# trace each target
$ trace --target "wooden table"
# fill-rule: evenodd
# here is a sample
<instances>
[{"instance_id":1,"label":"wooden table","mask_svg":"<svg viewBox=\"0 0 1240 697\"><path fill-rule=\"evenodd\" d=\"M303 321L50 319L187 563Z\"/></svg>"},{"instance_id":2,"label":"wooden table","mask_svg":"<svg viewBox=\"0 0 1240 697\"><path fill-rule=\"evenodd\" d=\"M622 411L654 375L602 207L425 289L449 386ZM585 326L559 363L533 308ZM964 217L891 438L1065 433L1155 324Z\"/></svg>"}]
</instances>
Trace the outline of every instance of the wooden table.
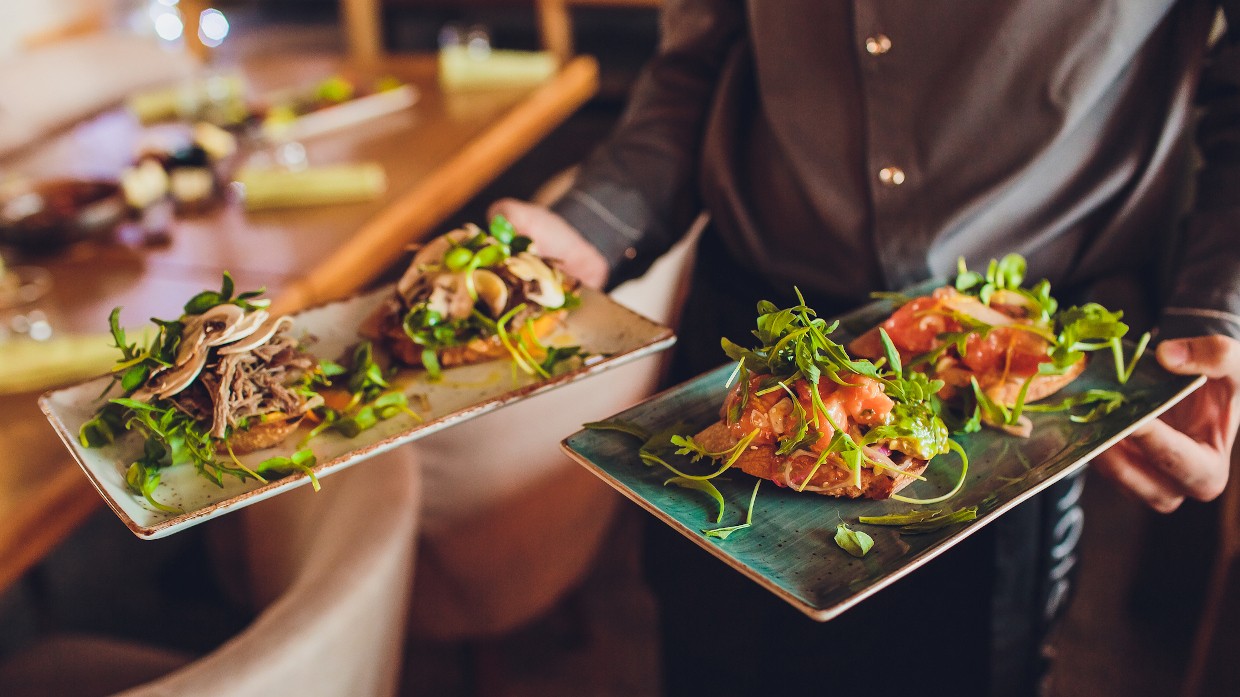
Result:
<instances>
[{"instance_id":1,"label":"wooden table","mask_svg":"<svg viewBox=\"0 0 1240 697\"><path fill-rule=\"evenodd\" d=\"M83 243L50 257L23 259L52 271L59 332L102 332L111 307L123 305L123 324L136 327L152 316L176 317L186 299L202 289L218 287L222 271L230 270L242 290L265 286L285 311L319 303L357 290L400 258L406 245L426 235L593 95L597 85L597 65L585 56L567 63L555 77L540 85L447 93L438 86L433 56L391 58L382 69L416 86L421 96L412 109L304 142L310 164L375 161L384 165L390 186L382 199L367 203L247 213L234 201L200 215L180 217L174 225L169 245L154 248L110 243ZM14 582L103 503L39 412L34 394L0 395L0 590ZM143 130L130 115L120 109L97 116L37 148L0 163L0 171L39 176L70 175L113 176L129 161ZM324 55L246 64L243 72L256 90L309 81L334 73L338 61Z\"/></svg>"}]
</instances>

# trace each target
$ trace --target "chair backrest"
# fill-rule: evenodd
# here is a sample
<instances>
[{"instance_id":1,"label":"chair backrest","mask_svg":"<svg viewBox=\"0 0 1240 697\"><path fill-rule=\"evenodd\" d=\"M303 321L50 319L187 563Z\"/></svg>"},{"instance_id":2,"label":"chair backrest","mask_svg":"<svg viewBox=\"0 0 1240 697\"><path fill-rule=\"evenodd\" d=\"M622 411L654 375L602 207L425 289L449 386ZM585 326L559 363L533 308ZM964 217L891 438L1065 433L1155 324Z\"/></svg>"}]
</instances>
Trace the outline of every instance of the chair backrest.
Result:
<instances>
[{"instance_id":1,"label":"chair backrest","mask_svg":"<svg viewBox=\"0 0 1240 697\"><path fill-rule=\"evenodd\" d=\"M365 697L395 694L403 655L403 630L410 588L421 493L421 471L411 460L408 447L384 454L324 480L317 494L307 486L243 510L252 592L271 601L247 629L205 657L154 682L123 693L124 697L188 696L219 697L265 697L276 695Z\"/></svg>"},{"instance_id":2,"label":"chair backrest","mask_svg":"<svg viewBox=\"0 0 1240 697\"><path fill-rule=\"evenodd\" d=\"M554 54L562 64L573 55L571 6L658 8L664 0L532 0L536 14L542 48ZM382 0L340 0L340 12L350 56L360 62L374 61L383 54L382 37Z\"/></svg>"},{"instance_id":3,"label":"chair backrest","mask_svg":"<svg viewBox=\"0 0 1240 697\"><path fill-rule=\"evenodd\" d=\"M574 54L572 26L571 6L592 7L629 7L654 9L661 6L663 0L535 0L541 41L544 49L552 53L562 63Z\"/></svg>"}]
</instances>

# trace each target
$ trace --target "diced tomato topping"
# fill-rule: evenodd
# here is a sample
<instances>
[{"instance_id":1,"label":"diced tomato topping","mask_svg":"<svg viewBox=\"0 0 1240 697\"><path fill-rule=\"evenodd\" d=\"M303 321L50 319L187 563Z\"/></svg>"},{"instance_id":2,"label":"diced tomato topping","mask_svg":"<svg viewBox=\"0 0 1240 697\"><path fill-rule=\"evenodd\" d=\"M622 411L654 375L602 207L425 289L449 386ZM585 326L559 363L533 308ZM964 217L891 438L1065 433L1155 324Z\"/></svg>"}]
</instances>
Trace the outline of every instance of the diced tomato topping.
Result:
<instances>
[{"instance_id":1,"label":"diced tomato topping","mask_svg":"<svg viewBox=\"0 0 1240 697\"><path fill-rule=\"evenodd\" d=\"M964 364L979 375L1007 375L1026 377L1037 372L1039 364L1051 360L1047 354L1047 341L1027 331L1005 327L993 329L984 340L975 334L967 339L965 355L961 357Z\"/></svg>"},{"instance_id":2,"label":"diced tomato topping","mask_svg":"<svg viewBox=\"0 0 1240 697\"><path fill-rule=\"evenodd\" d=\"M818 388L830 420L819 414L815 428L823 435L812 447L819 452L828 446L835 430L831 422L847 429L853 424L875 425L885 423L894 405L894 401L884 393L882 383L864 376L852 375L848 386L839 385L827 379L822 380ZM756 394L762 387L763 376L753 376L748 383L749 398L737 421L727 424L732 437L740 439L757 430L752 445L770 444L787 435L795 425L788 393L780 388L761 395ZM804 380L798 380L793 387L793 393L808 419L815 413L810 384ZM742 388L740 382L729 391L721 412L724 419L740 398Z\"/></svg>"},{"instance_id":3,"label":"diced tomato topping","mask_svg":"<svg viewBox=\"0 0 1240 697\"><path fill-rule=\"evenodd\" d=\"M763 395L756 394L761 388L762 376L752 376L748 382L748 399L737 422L727 424L732 435L739 439L747 436L757 428L758 434L751 443L757 445L774 442L776 436L771 427L768 412L782 399L788 395L782 390L775 390ZM738 381L731 389L725 399L721 414L722 418L726 420L733 407L741 398L742 383Z\"/></svg>"},{"instance_id":4,"label":"diced tomato topping","mask_svg":"<svg viewBox=\"0 0 1240 697\"><path fill-rule=\"evenodd\" d=\"M961 330L959 323L948 315L938 311L939 298L935 296L926 296L907 302L881 325L895 345L902 353L919 354L933 350L938 344L937 338L939 334Z\"/></svg>"},{"instance_id":5,"label":"diced tomato topping","mask_svg":"<svg viewBox=\"0 0 1240 697\"><path fill-rule=\"evenodd\" d=\"M868 377L854 375L849 378L850 386L842 386L825 379L818 386L820 396L830 418L835 424L847 429L850 423L873 425L885 422L894 405L894 401L884 393L881 383ZM813 450L820 451L829 445L834 429L829 421L820 415L818 419L817 428L823 435L815 444ZM810 383L799 380L796 386L798 399L808 415L814 413Z\"/></svg>"}]
</instances>

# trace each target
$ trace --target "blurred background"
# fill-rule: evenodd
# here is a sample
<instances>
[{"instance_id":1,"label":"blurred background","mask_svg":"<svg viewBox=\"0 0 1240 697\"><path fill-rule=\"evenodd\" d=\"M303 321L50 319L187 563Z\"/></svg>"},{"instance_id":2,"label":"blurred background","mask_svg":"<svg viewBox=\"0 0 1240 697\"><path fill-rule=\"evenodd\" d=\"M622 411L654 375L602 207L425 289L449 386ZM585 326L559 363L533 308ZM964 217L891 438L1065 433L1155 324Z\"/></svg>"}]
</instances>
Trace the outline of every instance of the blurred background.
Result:
<instances>
[{"instance_id":1,"label":"blurred background","mask_svg":"<svg viewBox=\"0 0 1240 697\"><path fill-rule=\"evenodd\" d=\"M0 240L0 258L11 269L50 269L54 288L37 309L48 323L47 337L36 336L38 315L22 310L26 342L100 332L107 307L121 303L161 312L160 295L176 308L188 287L213 287L226 266L248 286L263 285L308 304L391 279L403 268L405 243L485 219L487 206L498 197L546 198L548 186L593 150L621 115L630 88L658 41L657 3L616 0L560 4L515 0L218 0L8 0L0 11L0 185L25 192L32 181L55 178L119 180L163 142L181 143L153 156L175 181L177 168L208 167L208 196L171 188L146 197L133 181L124 181L125 209L105 234L83 228L77 216L71 236L50 241L15 225ZM223 518L156 542L139 541L105 508L32 406L38 391L97 371L99 359L67 374L14 349L9 372L47 371L46 380L6 385L0 403L7 425L0 428L0 484L12 493L0 502L0 518L20 522L0 534L9 559L0 597L0 693L68 695L59 686L41 694L28 680L30 671L102 671L81 694L107 694L122 686L84 654L107 656L118 646L155 646L169 654L143 659L148 680L210 653L249 628L264 611L237 570L237 543L270 534ZM1209 594L1216 559L1219 548L1235 556L1234 530L1219 536L1220 507L1189 503L1172 517L1153 516L1100 481L1085 490L1079 584L1069 617L1056 635L1048 695L1177 695L1195 659L1202 694L1238 694L1236 603ZM562 554L582 557L528 612L493 621L400 634L396 690L402 695L658 695L658 646L653 603L642 583L636 547L642 512L604 487L591 491L602 511L588 546ZM134 106L134 94L174 100L174 120L184 121L184 90L243 69L250 93L269 94L337 74L315 62L340 57L372 69L389 57L430 56L396 78L418 92L400 121L390 114L305 137L271 138L272 102L244 128L225 122L221 129L239 139L215 160L208 143L192 140L209 164L180 162L186 135L152 129ZM345 196L329 210L300 201L268 209L238 197L230 180L247 166L263 174L362 164L377 164L383 184ZM350 258L369 260L357 268L342 266L331 283L304 284L301 274L364 237ZM494 147L494 167L475 177L477 159L453 165L462 184L422 193L421 184L463 154L486 161ZM435 57L453 46L489 58L451 75ZM551 94L567 65L587 66L576 97ZM439 549L422 541L409 573L432 572ZM434 215L396 215L432 198L443 203ZM420 602L414 585L412 611L433 617L445 606ZM449 573L427 597L451 597L455 582ZM572 45L556 44L548 23L559 20ZM1203 615L1219 623L1194 650ZM419 127L444 135L440 152ZM30 692L9 692L5 678L21 682ZM407 164L414 152L427 152L428 164ZM291 66L302 70L295 81L280 82ZM60 350L82 358L82 346L65 344ZM482 509L479 517L502 516L505 508ZM417 234L385 235L383 225ZM676 284L664 279L660 299ZM520 131L519 145L503 138Z\"/></svg>"}]
</instances>

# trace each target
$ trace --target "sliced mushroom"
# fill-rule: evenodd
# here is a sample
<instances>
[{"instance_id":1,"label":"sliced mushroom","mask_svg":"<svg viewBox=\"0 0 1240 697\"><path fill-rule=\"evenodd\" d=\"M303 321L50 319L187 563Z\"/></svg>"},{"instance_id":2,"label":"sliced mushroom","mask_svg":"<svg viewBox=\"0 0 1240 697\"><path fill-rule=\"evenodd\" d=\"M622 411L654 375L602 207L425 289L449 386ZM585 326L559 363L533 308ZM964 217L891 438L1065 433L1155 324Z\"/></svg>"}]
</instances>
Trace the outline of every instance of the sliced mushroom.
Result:
<instances>
[{"instance_id":1,"label":"sliced mushroom","mask_svg":"<svg viewBox=\"0 0 1240 697\"><path fill-rule=\"evenodd\" d=\"M270 314L264 310L255 310L248 313L222 335L216 337L209 345L216 346L228 345L248 337L259 331L269 322Z\"/></svg>"},{"instance_id":2,"label":"sliced mushroom","mask_svg":"<svg viewBox=\"0 0 1240 697\"><path fill-rule=\"evenodd\" d=\"M292 325L292 319L285 316L267 318L265 322L249 335L235 342L222 347L217 351L221 355L232 355L250 351L261 346L271 339L280 329Z\"/></svg>"},{"instance_id":3,"label":"sliced mushroom","mask_svg":"<svg viewBox=\"0 0 1240 697\"><path fill-rule=\"evenodd\" d=\"M508 303L509 297L509 288L497 274L485 269L479 269L473 272L473 279L478 298L485 303L491 313L491 318L499 318L503 313Z\"/></svg>"},{"instance_id":4,"label":"sliced mushroom","mask_svg":"<svg viewBox=\"0 0 1240 697\"><path fill-rule=\"evenodd\" d=\"M452 247L475 236L481 230L476 226L468 226L447 233L430 241L416 252L409 266L396 285L397 292L408 301L412 299L413 292L427 272L441 267L444 257Z\"/></svg>"},{"instance_id":5,"label":"sliced mushroom","mask_svg":"<svg viewBox=\"0 0 1240 697\"><path fill-rule=\"evenodd\" d=\"M178 353L174 365L179 366L186 365L198 352L207 350L203 346L205 337L202 332L201 324L196 322L189 322L183 330L178 348Z\"/></svg>"},{"instance_id":6,"label":"sliced mushroom","mask_svg":"<svg viewBox=\"0 0 1240 697\"><path fill-rule=\"evenodd\" d=\"M468 292L464 274L456 273L452 274L440 274L434 279L432 292L427 302L428 309L435 311L449 319L463 319L469 316L472 311L474 303Z\"/></svg>"},{"instance_id":7,"label":"sliced mushroom","mask_svg":"<svg viewBox=\"0 0 1240 697\"><path fill-rule=\"evenodd\" d=\"M960 313L994 327L1006 326L1015 323L1013 319L1002 313L983 304L977 299L971 296L960 293L951 293L940 299L940 305L948 309Z\"/></svg>"},{"instance_id":8,"label":"sliced mushroom","mask_svg":"<svg viewBox=\"0 0 1240 697\"><path fill-rule=\"evenodd\" d=\"M211 308L200 315L199 319L204 337L204 344L209 347L220 343L220 336L227 337L233 326L242 320L245 314L245 310L237 305L226 303Z\"/></svg>"},{"instance_id":9,"label":"sliced mushroom","mask_svg":"<svg viewBox=\"0 0 1240 697\"><path fill-rule=\"evenodd\" d=\"M1016 312L1015 316L1025 318L1030 317L1037 318L1041 316L1042 310L1037 301L1027 295L1006 289L995 290L989 299L989 307L1000 307L1004 309L1004 314L1012 315Z\"/></svg>"},{"instance_id":10,"label":"sliced mushroom","mask_svg":"<svg viewBox=\"0 0 1240 697\"><path fill-rule=\"evenodd\" d=\"M254 333L265 323L269 315L265 310L257 310L243 315L230 325L219 331L212 334L204 341L204 345L208 347L222 346L244 338Z\"/></svg>"},{"instance_id":11,"label":"sliced mushroom","mask_svg":"<svg viewBox=\"0 0 1240 697\"><path fill-rule=\"evenodd\" d=\"M141 401L148 401L154 398L161 398L177 394L187 388L197 377L205 366L207 361L207 351L196 351L187 363L157 372L148 379L145 385L134 392L132 398Z\"/></svg>"},{"instance_id":12,"label":"sliced mushroom","mask_svg":"<svg viewBox=\"0 0 1240 697\"><path fill-rule=\"evenodd\" d=\"M536 288L531 292L527 290L526 297L544 307L551 309L562 307L565 302L565 298L562 281L558 272L550 267L539 256L527 252L523 252L504 261L509 271L522 280L533 283Z\"/></svg>"}]
</instances>

